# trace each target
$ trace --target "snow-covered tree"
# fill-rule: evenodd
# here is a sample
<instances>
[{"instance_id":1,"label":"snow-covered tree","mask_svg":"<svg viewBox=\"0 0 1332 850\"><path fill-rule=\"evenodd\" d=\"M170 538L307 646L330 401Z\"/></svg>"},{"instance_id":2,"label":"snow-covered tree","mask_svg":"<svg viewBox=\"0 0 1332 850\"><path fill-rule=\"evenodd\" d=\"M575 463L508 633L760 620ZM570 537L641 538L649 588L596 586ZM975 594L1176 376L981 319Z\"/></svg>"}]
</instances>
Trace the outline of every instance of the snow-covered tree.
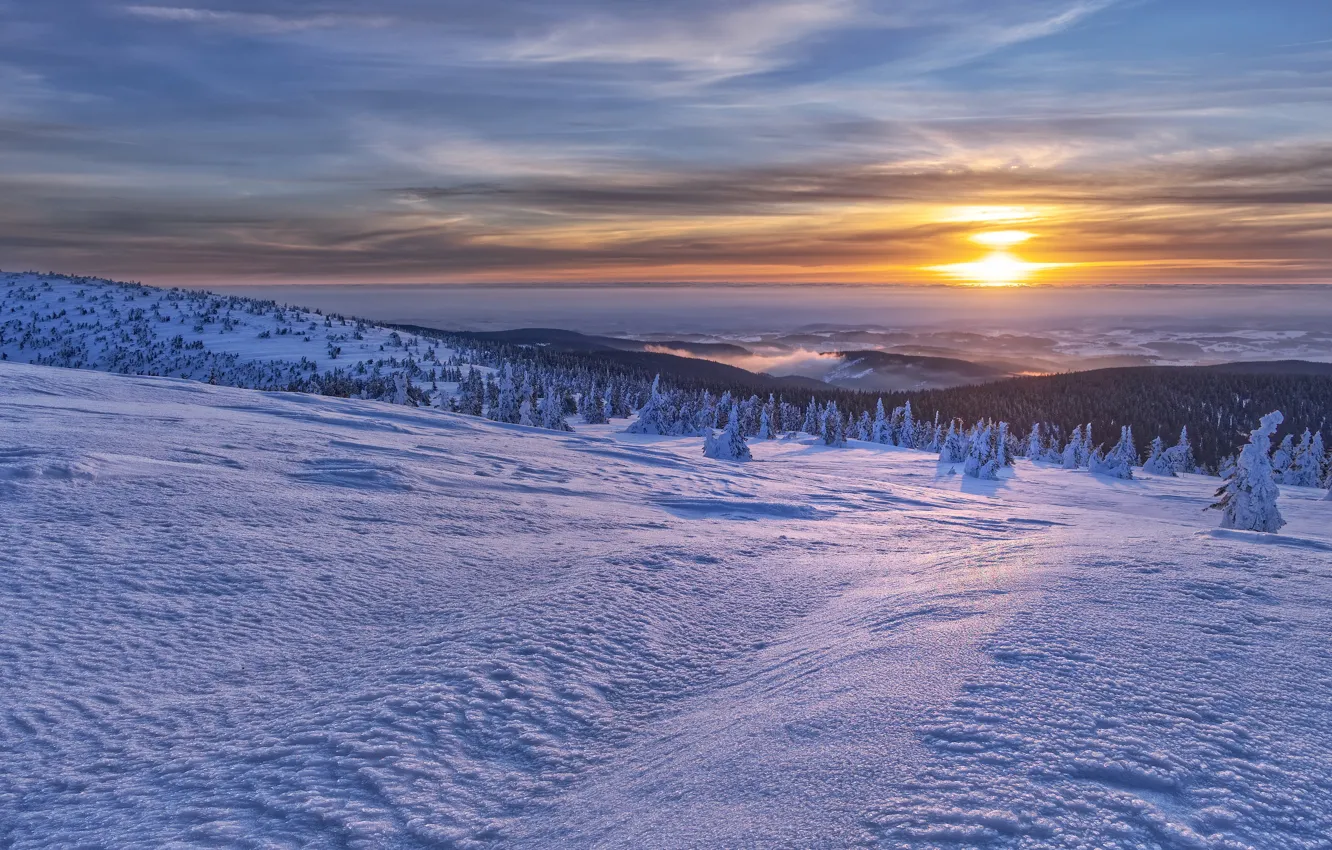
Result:
<instances>
[{"instance_id":1,"label":"snow-covered tree","mask_svg":"<svg viewBox=\"0 0 1332 850\"><path fill-rule=\"evenodd\" d=\"M765 440L774 439L774 435L768 407L765 406L762 410L757 438L761 440Z\"/></svg>"},{"instance_id":2,"label":"snow-covered tree","mask_svg":"<svg viewBox=\"0 0 1332 850\"><path fill-rule=\"evenodd\" d=\"M1320 438L1317 447L1311 431L1306 428L1296 448L1292 462L1281 482L1290 486L1317 487L1321 485L1323 476L1322 464L1323 452Z\"/></svg>"},{"instance_id":3,"label":"snow-covered tree","mask_svg":"<svg viewBox=\"0 0 1332 850\"><path fill-rule=\"evenodd\" d=\"M995 446L997 459L1001 467L1014 467L1016 441L1009 432L1008 422L1001 421L998 425Z\"/></svg>"},{"instance_id":4,"label":"snow-covered tree","mask_svg":"<svg viewBox=\"0 0 1332 850\"><path fill-rule=\"evenodd\" d=\"M915 448L917 439L917 425L914 419L909 399L904 406L901 422L897 432L897 445L908 448Z\"/></svg>"},{"instance_id":5,"label":"snow-covered tree","mask_svg":"<svg viewBox=\"0 0 1332 850\"><path fill-rule=\"evenodd\" d=\"M604 424L609 423L609 401L598 394L596 384L594 382L587 391L580 396L580 413L584 423L591 425Z\"/></svg>"},{"instance_id":6,"label":"snow-covered tree","mask_svg":"<svg viewBox=\"0 0 1332 850\"><path fill-rule=\"evenodd\" d=\"M492 420L505 423L516 424L520 419L520 404L511 366L506 363L498 380L498 394L495 404L491 406L488 417Z\"/></svg>"},{"instance_id":7,"label":"snow-covered tree","mask_svg":"<svg viewBox=\"0 0 1332 850\"><path fill-rule=\"evenodd\" d=\"M997 480L1001 463L996 449L994 431L989 423L978 423L971 434L963 469L965 475L984 480Z\"/></svg>"},{"instance_id":8,"label":"snow-covered tree","mask_svg":"<svg viewBox=\"0 0 1332 850\"><path fill-rule=\"evenodd\" d=\"M1130 468L1141 464L1140 458L1133 435L1131 425L1126 425L1121 428L1121 439L1115 448L1120 457Z\"/></svg>"},{"instance_id":9,"label":"snow-covered tree","mask_svg":"<svg viewBox=\"0 0 1332 850\"><path fill-rule=\"evenodd\" d=\"M1173 464L1167 455L1167 450L1161 437L1157 436L1151 441L1149 456L1143 467L1144 472L1157 476L1168 477L1176 477L1177 473Z\"/></svg>"},{"instance_id":10,"label":"snow-covered tree","mask_svg":"<svg viewBox=\"0 0 1332 850\"><path fill-rule=\"evenodd\" d=\"M573 430L566 420L565 403L562 392L552 385L547 387L538 407L538 425L544 429L560 431L569 431Z\"/></svg>"},{"instance_id":11,"label":"snow-covered tree","mask_svg":"<svg viewBox=\"0 0 1332 850\"><path fill-rule=\"evenodd\" d=\"M941 449L944 439L944 434L942 426L937 420L938 416L936 412L936 421L931 427L931 436L929 442L921 448L927 451L932 452L937 452Z\"/></svg>"},{"instance_id":12,"label":"snow-covered tree","mask_svg":"<svg viewBox=\"0 0 1332 850\"><path fill-rule=\"evenodd\" d=\"M940 449L940 461L946 463L955 463L964 461L967 456L967 443L964 437L958 430L956 421L950 421L948 428Z\"/></svg>"},{"instance_id":13,"label":"snow-covered tree","mask_svg":"<svg viewBox=\"0 0 1332 850\"><path fill-rule=\"evenodd\" d=\"M457 396L454 401L454 408L457 412L472 415L482 415L485 391L479 370L469 367L466 377L459 383Z\"/></svg>"},{"instance_id":14,"label":"snow-covered tree","mask_svg":"<svg viewBox=\"0 0 1332 850\"><path fill-rule=\"evenodd\" d=\"M1198 470L1191 443L1186 426L1181 428L1179 439L1176 445L1169 450L1169 456L1176 473L1194 473Z\"/></svg>"},{"instance_id":15,"label":"snow-covered tree","mask_svg":"<svg viewBox=\"0 0 1332 850\"><path fill-rule=\"evenodd\" d=\"M871 436L872 424L867 411L862 411L860 418L857 420L856 431L856 439L863 441L869 441Z\"/></svg>"},{"instance_id":16,"label":"snow-covered tree","mask_svg":"<svg viewBox=\"0 0 1332 850\"><path fill-rule=\"evenodd\" d=\"M1082 426L1076 426L1062 454L1062 464L1065 469L1077 469L1081 467L1084 450Z\"/></svg>"},{"instance_id":17,"label":"snow-covered tree","mask_svg":"<svg viewBox=\"0 0 1332 850\"><path fill-rule=\"evenodd\" d=\"M801 429L804 433L814 436L820 435L822 431L822 417L816 401L812 396L809 403L810 404L806 407L804 420Z\"/></svg>"},{"instance_id":18,"label":"snow-covered tree","mask_svg":"<svg viewBox=\"0 0 1332 850\"><path fill-rule=\"evenodd\" d=\"M1042 440L1040 427L1039 423L1033 423L1032 427L1027 439L1026 452L1029 459L1033 461L1037 461L1042 460L1044 451L1044 444Z\"/></svg>"},{"instance_id":19,"label":"snow-covered tree","mask_svg":"<svg viewBox=\"0 0 1332 850\"><path fill-rule=\"evenodd\" d=\"M1284 483L1294 461L1295 451L1293 444L1293 435L1287 434L1273 453L1271 460L1271 465L1273 472L1274 480Z\"/></svg>"},{"instance_id":20,"label":"snow-covered tree","mask_svg":"<svg viewBox=\"0 0 1332 850\"><path fill-rule=\"evenodd\" d=\"M830 400L825 407L823 411L821 436L825 445L837 447L845 446L846 442L844 424L835 402Z\"/></svg>"},{"instance_id":21,"label":"snow-covered tree","mask_svg":"<svg viewBox=\"0 0 1332 850\"><path fill-rule=\"evenodd\" d=\"M656 375L651 388L651 393L646 403L640 408L638 416L626 429L627 433L658 435L670 434L671 424L668 418L669 399L659 390L660 375Z\"/></svg>"},{"instance_id":22,"label":"snow-covered tree","mask_svg":"<svg viewBox=\"0 0 1332 850\"><path fill-rule=\"evenodd\" d=\"M877 400L875 415L872 423L870 439L873 443L882 444L891 442L891 434L889 429L884 406L881 398Z\"/></svg>"},{"instance_id":23,"label":"snow-covered tree","mask_svg":"<svg viewBox=\"0 0 1332 850\"><path fill-rule=\"evenodd\" d=\"M1132 459L1136 453L1132 440L1131 429L1125 425L1121 430L1120 441L1107 453L1103 453L1098 447L1089 460L1089 468L1092 473L1122 479L1132 479Z\"/></svg>"},{"instance_id":24,"label":"snow-covered tree","mask_svg":"<svg viewBox=\"0 0 1332 850\"><path fill-rule=\"evenodd\" d=\"M1277 410L1262 417L1258 428L1251 432L1249 442L1242 450L1233 470L1216 493L1217 501L1209 507L1222 511L1221 527L1274 533L1286 524L1277 506L1279 490L1274 480L1269 454L1271 437L1283 420L1282 414Z\"/></svg>"},{"instance_id":25,"label":"snow-covered tree","mask_svg":"<svg viewBox=\"0 0 1332 850\"><path fill-rule=\"evenodd\" d=\"M738 403L732 402L729 418L725 428L720 435L709 434L704 438L704 456L716 459L734 461L744 461L752 459L752 454L747 444L741 425L741 417Z\"/></svg>"}]
</instances>

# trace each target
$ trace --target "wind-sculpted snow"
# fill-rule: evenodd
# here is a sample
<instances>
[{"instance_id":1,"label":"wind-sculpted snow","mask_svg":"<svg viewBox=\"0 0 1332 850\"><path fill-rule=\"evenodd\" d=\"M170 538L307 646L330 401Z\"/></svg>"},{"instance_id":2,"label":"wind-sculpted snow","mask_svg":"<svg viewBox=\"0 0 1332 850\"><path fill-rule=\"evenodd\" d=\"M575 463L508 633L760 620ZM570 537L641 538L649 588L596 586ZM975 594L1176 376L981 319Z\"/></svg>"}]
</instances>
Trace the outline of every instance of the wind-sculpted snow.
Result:
<instances>
[{"instance_id":1,"label":"wind-sculpted snow","mask_svg":"<svg viewBox=\"0 0 1332 850\"><path fill-rule=\"evenodd\" d=\"M933 454L862 442L835 450L810 439L756 441L745 465L702 457L698 439L623 434L624 421L559 433L389 404L9 364L0 366L0 847L459 847L1324 848L1332 825L1332 506L1313 488L1282 487L1283 534L1216 533L1208 505L1215 480L1192 475L1121 480L1021 461L994 481L949 474Z\"/></svg>"}]
</instances>

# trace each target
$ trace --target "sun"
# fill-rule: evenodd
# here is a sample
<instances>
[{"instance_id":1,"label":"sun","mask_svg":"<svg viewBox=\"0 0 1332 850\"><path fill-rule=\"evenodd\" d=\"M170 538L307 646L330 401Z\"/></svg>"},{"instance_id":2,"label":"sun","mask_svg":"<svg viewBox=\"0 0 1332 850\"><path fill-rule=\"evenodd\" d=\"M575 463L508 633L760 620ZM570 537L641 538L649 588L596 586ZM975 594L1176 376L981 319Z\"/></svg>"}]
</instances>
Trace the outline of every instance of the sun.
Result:
<instances>
[{"instance_id":1,"label":"sun","mask_svg":"<svg viewBox=\"0 0 1332 850\"><path fill-rule=\"evenodd\" d=\"M992 252L977 260L926 267L928 271L937 272L971 286L990 287L1024 286L1035 274L1043 270L1066 265L1059 263L1037 263L1024 260L1008 249L1034 238L1036 234L1021 230L989 230L970 234L969 241L992 248Z\"/></svg>"},{"instance_id":2,"label":"sun","mask_svg":"<svg viewBox=\"0 0 1332 850\"><path fill-rule=\"evenodd\" d=\"M1036 272L1049 265L1024 261L1007 251L995 251L979 260L931 267L932 271L937 271L973 286L1011 286L1022 285Z\"/></svg>"}]
</instances>

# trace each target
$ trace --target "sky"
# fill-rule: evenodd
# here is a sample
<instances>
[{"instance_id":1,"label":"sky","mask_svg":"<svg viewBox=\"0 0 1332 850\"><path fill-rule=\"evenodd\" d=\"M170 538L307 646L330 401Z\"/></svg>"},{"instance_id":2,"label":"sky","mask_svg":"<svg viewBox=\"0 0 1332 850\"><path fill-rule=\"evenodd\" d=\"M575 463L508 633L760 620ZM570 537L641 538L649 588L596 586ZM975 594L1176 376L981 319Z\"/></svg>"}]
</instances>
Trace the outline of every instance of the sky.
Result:
<instances>
[{"instance_id":1,"label":"sky","mask_svg":"<svg viewBox=\"0 0 1332 850\"><path fill-rule=\"evenodd\" d=\"M247 284L657 281L990 284L1332 282L1332 6L1324 0L827 0L504 0L163 0L0 0L0 268L51 270L160 282Z\"/></svg>"}]
</instances>

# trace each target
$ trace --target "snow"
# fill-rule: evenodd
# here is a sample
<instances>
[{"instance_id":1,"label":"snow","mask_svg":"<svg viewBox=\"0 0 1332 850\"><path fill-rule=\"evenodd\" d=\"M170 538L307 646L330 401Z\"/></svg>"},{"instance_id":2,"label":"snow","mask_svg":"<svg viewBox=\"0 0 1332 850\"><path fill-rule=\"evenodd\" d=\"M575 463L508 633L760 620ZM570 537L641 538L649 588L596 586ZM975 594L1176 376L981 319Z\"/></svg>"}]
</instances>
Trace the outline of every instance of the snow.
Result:
<instances>
[{"instance_id":1,"label":"snow","mask_svg":"<svg viewBox=\"0 0 1332 850\"><path fill-rule=\"evenodd\" d=\"M756 441L747 465L703 458L699 439L624 434L625 420L559 433L395 405L10 363L0 377L0 846L478 847L1326 848L1332 821L1332 507L1315 488L1280 487L1287 527L1277 536L1217 531L1208 477L1116 479L1020 460L993 482L941 473L934 454L858 441L834 450L813 439Z\"/></svg>"},{"instance_id":2,"label":"snow","mask_svg":"<svg viewBox=\"0 0 1332 850\"><path fill-rule=\"evenodd\" d=\"M399 397L409 367L417 378L450 360L456 353L407 333L346 317L321 315L312 311L234 296L141 286L91 278L0 272L0 360L185 378L263 389L283 389L337 368L357 377L384 377ZM455 384L443 384L439 389L452 393Z\"/></svg>"}]
</instances>

